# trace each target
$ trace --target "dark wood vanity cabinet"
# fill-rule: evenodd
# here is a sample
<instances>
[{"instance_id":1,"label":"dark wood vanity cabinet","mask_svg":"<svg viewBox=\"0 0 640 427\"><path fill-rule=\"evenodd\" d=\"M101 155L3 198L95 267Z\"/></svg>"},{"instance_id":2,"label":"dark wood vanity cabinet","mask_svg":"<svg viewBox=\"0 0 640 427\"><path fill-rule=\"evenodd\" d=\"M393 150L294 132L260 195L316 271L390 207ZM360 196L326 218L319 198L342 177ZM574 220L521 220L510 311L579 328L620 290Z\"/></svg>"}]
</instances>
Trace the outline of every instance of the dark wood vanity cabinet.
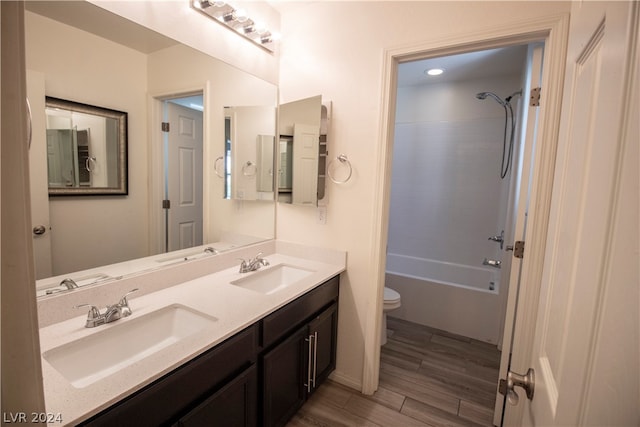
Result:
<instances>
[{"instance_id":1,"label":"dark wood vanity cabinet","mask_svg":"<svg viewBox=\"0 0 640 427\"><path fill-rule=\"evenodd\" d=\"M125 426L140 427L145 426L154 427L174 424L191 411L202 410L201 405L219 396L224 390L229 389L236 380L244 375L250 375L253 371L255 379L255 369L251 371L257 360L257 348L259 325L254 324L210 350L188 362L175 370L81 424L87 426ZM232 387L233 397L237 398L234 404L254 407L244 409L249 413L257 411L257 398L255 392L250 396L238 395ZM217 400L213 405L219 404L222 400ZM245 425L256 425L255 421Z\"/></svg>"},{"instance_id":2,"label":"dark wood vanity cabinet","mask_svg":"<svg viewBox=\"0 0 640 427\"><path fill-rule=\"evenodd\" d=\"M178 427L225 426L258 426L257 402L258 384L257 368L255 364L231 381L216 393L179 420L174 426Z\"/></svg>"},{"instance_id":3,"label":"dark wood vanity cabinet","mask_svg":"<svg viewBox=\"0 0 640 427\"><path fill-rule=\"evenodd\" d=\"M267 427L284 425L297 411L303 404L308 396L324 381L335 367L335 363L337 331L337 303L333 303L307 324L301 327L293 334L262 356L263 367L262 398L263 410L263 425Z\"/></svg>"},{"instance_id":4,"label":"dark wood vanity cabinet","mask_svg":"<svg viewBox=\"0 0 640 427\"><path fill-rule=\"evenodd\" d=\"M328 376L335 367L337 334L337 310L339 286L339 275L327 281L208 351L81 424L87 426L162 426L185 427L212 426L283 426L295 413L308 397Z\"/></svg>"}]
</instances>

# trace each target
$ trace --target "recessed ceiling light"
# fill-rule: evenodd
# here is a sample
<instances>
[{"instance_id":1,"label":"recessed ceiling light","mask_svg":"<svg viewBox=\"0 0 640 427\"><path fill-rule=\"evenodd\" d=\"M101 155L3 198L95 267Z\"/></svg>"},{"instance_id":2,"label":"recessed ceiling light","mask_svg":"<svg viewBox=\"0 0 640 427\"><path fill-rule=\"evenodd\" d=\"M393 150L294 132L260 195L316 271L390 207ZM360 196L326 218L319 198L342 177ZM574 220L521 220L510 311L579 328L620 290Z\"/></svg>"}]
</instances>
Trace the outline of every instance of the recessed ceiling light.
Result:
<instances>
[{"instance_id":1,"label":"recessed ceiling light","mask_svg":"<svg viewBox=\"0 0 640 427\"><path fill-rule=\"evenodd\" d=\"M436 76L441 74L445 71L442 69L438 68L435 68L431 69L425 70L425 73L431 76Z\"/></svg>"}]
</instances>

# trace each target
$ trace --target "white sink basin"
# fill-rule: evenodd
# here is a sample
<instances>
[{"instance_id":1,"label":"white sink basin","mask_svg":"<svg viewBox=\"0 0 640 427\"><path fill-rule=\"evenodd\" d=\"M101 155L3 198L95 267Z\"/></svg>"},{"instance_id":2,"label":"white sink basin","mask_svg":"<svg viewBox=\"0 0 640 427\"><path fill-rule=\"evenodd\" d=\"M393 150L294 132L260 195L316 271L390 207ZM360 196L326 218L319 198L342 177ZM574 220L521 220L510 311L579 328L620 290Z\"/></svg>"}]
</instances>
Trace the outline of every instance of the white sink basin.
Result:
<instances>
[{"instance_id":1,"label":"white sink basin","mask_svg":"<svg viewBox=\"0 0 640 427\"><path fill-rule=\"evenodd\" d=\"M44 352L42 356L76 388L83 388L104 378L132 364L212 325L218 320L214 317L209 316L182 305L175 304L121 323L96 327L104 328L91 335Z\"/></svg>"},{"instance_id":2,"label":"white sink basin","mask_svg":"<svg viewBox=\"0 0 640 427\"><path fill-rule=\"evenodd\" d=\"M249 276L230 282L234 285L269 295L287 287L309 276L316 272L311 270L301 268L285 264L279 264L256 272L246 273Z\"/></svg>"}]
</instances>

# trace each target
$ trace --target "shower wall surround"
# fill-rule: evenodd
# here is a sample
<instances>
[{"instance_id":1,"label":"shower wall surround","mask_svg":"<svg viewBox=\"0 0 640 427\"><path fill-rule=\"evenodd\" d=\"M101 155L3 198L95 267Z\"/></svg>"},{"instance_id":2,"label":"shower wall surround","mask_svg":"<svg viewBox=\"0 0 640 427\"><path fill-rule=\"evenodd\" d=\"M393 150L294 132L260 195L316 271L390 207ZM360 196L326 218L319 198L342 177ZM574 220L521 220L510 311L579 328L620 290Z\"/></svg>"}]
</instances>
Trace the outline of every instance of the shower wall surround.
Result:
<instances>
[{"instance_id":1,"label":"shower wall surround","mask_svg":"<svg viewBox=\"0 0 640 427\"><path fill-rule=\"evenodd\" d=\"M498 298L500 271L482 265L484 257L500 260L503 255L497 243L488 240L489 236L500 234L505 222L508 179L502 180L500 174L504 125L504 109L496 103L484 103L474 98L477 91L490 90L500 94L510 94L521 85L519 75L505 77L398 88L398 94L393 162L387 267L388 277L387 285L400 290L404 300L415 300L421 303L405 305L394 314L400 317L459 333L465 333L486 341L495 342L498 332L500 303ZM471 316L487 325L486 329L461 330L456 323L461 316ZM456 306L466 308L451 315L436 314L435 306L445 303L453 310ZM458 290L436 290L439 285L454 285ZM449 296L448 292L464 295L464 304L459 296ZM435 304L434 310L424 309L431 303Z\"/></svg>"}]
</instances>

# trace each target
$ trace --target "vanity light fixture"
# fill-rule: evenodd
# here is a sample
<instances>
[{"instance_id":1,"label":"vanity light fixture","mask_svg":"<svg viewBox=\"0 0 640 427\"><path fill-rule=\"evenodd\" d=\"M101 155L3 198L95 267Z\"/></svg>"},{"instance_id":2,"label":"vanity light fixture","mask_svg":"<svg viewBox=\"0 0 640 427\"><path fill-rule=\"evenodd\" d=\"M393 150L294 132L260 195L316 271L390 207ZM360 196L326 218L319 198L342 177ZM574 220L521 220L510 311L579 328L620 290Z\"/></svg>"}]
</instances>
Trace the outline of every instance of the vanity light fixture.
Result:
<instances>
[{"instance_id":1,"label":"vanity light fixture","mask_svg":"<svg viewBox=\"0 0 640 427\"><path fill-rule=\"evenodd\" d=\"M255 20L251 19L243 9L236 9L224 1L202 0L190 0L192 8L213 19L217 22L236 32L259 46L264 48L271 52L274 50L274 42L279 39L278 35L267 29L264 24Z\"/></svg>"}]
</instances>

